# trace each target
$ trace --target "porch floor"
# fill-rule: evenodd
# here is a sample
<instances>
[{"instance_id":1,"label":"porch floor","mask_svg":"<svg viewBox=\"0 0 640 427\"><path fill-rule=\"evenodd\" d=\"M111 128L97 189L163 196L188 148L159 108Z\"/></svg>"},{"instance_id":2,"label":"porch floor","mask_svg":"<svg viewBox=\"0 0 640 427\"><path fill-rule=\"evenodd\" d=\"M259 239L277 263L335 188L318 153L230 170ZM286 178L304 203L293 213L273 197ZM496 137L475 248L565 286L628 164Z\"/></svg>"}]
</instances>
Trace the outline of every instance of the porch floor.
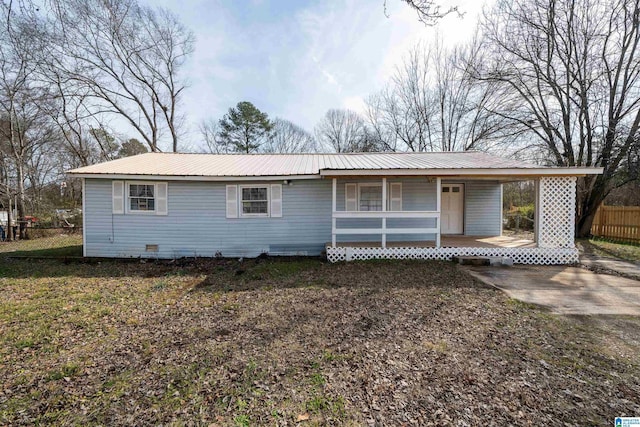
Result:
<instances>
[{"instance_id":1,"label":"porch floor","mask_svg":"<svg viewBox=\"0 0 640 427\"><path fill-rule=\"evenodd\" d=\"M519 248L536 247L536 243L530 240L507 236L441 236L441 247L488 247ZM387 247L435 247L435 241L397 241L393 242L387 241ZM336 247L381 247L381 242L337 242ZM330 242L325 246L330 247Z\"/></svg>"}]
</instances>

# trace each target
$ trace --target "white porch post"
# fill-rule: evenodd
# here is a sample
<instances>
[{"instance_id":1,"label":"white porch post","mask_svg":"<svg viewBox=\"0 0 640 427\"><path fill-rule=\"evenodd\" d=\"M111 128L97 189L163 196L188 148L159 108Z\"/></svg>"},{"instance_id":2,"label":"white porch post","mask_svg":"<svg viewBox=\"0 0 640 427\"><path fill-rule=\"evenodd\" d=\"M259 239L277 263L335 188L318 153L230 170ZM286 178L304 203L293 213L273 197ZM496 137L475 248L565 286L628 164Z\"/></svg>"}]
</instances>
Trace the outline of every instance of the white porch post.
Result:
<instances>
[{"instance_id":1,"label":"white porch post","mask_svg":"<svg viewBox=\"0 0 640 427\"><path fill-rule=\"evenodd\" d=\"M500 183L500 189L499 214L499 236L503 236L503 219L504 191L504 184Z\"/></svg>"},{"instance_id":2,"label":"white porch post","mask_svg":"<svg viewBox=\"0 0 640 427\"><path fill-rule=\"evenodd\" d=\"M535 192L534 201L534 239L537 248L539 246L540 224L540 209L542 201L540 194L540 180L539 178L534 181L534 188Z\"/></svg>"},{"instance_id":3,"label":"white porch post","mask_svg":"<svg viewBox=\"0 0 640 427\"><path fill-rule=\"evenodd\" d=\"M332 181L332 247L336 247L336 231L337 221L335 217L337 206L337 201L336 203L337 195L337 178L333 178Z\"/></svg>"},{"instance_id":4,"label":"white porch post","mask_svg":"<svg viewBox=\"0 0 640 427\"><path fill-rule=\"evenodd\" d=\"M387 211L387 178L383 176L382 181L382 211L385 212ZM386 248L386 232L387 218L383 216L382 221L382 237L381 244L382 248Z\"/></svg>"},{"instance_id":5,"label":"white porch post","mask_svg":"<svg viewBox=\"0 0 640 427\"><path fill-rule=\"evenodd\" d=\"M436 181L436 190L437 194L436 199L436 210L438 214L436 228L437 228L436 239L436 247L440 249L441 243L441 203L442 185L441 178L437 176Z\"/></svg>"},{"instance_id":6,"label":"white porch post","mask_svg":"<svg viewBox=\"0 0 640 427\"><path fill-rule=\"evenodd\" d=\"M576 176L565 177L557 176L555 177L540 177L539 182L538 201L540 202L537 211L539 218L537 222L539 228L537 232L538 238L538 248L575 248L574 238L575 228L576 188Z\"/></svg>"},{"instance_id":7,"label":"white porch post","mask_svg":"<svg viewBox=\"0 0 640 427\"><path fill-rule=\"evenodd\" d=\"M86 183L86 179L82 177L82 208L83 222L82 226L83 240L83 257L86 257L87 250L86 227L87 222L86 221ZM8 223L7 226L11 226ZM9 208L10 210L10 205Z\"/></svg>"}]
</instances>

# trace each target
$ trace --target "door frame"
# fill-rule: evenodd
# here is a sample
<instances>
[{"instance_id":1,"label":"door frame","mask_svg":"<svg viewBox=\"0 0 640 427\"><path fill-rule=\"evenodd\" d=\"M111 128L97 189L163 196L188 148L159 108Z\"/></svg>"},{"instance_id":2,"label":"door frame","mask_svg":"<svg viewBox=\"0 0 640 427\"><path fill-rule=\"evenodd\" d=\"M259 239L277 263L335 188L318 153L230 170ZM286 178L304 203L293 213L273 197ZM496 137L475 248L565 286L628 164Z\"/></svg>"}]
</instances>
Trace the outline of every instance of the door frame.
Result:
<instances>
[{"instance_id":1,"label":"door frame","mask_svg":"<svg viewBox=\"0 0 640 427\"><path fill-rule=\"evenodd\" d=\"M441 233L441 235L448 236L464 236L466 229L466 202L465 204L466 198L466 187L465 183L457 182L442 182L440 191L442 191L442 187L455 185L461 187L462 197L461 213L462 221L462 232L458 234L445 233Z\"/></svg>"}]
</instances>

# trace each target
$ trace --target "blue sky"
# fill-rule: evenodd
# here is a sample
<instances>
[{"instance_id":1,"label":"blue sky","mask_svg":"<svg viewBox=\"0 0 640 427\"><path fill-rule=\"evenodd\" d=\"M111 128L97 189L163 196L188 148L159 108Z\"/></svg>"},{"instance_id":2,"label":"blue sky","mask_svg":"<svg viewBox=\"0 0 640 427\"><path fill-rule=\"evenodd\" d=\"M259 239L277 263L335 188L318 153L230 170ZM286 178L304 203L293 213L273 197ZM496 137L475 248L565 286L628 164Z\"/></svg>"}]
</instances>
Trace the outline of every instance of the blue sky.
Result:
<instances>
[{"instance_id":1,"label":"blue sky","mask_svg":"<svg viewBox=\"0 0 640 427\"><path fill-rule=\"evenodd\" d=\"M435 28L424 27L410 8L398 0L387 0L387 18L384 11L384 0L294 0L157 0L152 2L174 11L196 36L195 54L184 70L191 84L183 99L189 131L187 137L193 150L200 147L197 123L206 118L218 119L240 101L250 101L271 117L286 118L310 131L329 108L360 109L364 98L381 89L408 50L418 42L433 39L438 31L447 44L463 41L471 36L481 7L480 0L460 0L456 2L466 13L465 18L447 17Z\"/></svg>"}]
</instances>

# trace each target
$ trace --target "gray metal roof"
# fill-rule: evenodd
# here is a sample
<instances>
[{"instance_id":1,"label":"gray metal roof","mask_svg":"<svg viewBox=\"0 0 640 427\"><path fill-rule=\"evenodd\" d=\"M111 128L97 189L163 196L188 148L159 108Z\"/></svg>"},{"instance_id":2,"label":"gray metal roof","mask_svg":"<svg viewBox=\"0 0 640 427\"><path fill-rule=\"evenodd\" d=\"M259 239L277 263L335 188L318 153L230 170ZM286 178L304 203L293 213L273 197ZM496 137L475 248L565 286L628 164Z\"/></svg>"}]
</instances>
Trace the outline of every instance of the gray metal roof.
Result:
<instances>
[{"instance_id":1,"label":"gray metal roof","mask_svg":"<svg viewBox=\"0 0 640 427\"><path fill-rule=\"evenodd\" d=\"M545 168L534 164L503 158L480 152L425 152L421 153L359 153L337 154L192 154L170 153L148 153L75 169L67 173L86 177L96 175L122 176L205 177L273 177L330 175L332 170L344 174L350 171L391 171L397 171L423 173L427 171L461 170L476 171L520 170L533 172L543 170L553 171L561 168ZM596 168L581 168L581 174L587 169L595 169L591 173L597 173Z\"/></svg>"}]
</instances>

